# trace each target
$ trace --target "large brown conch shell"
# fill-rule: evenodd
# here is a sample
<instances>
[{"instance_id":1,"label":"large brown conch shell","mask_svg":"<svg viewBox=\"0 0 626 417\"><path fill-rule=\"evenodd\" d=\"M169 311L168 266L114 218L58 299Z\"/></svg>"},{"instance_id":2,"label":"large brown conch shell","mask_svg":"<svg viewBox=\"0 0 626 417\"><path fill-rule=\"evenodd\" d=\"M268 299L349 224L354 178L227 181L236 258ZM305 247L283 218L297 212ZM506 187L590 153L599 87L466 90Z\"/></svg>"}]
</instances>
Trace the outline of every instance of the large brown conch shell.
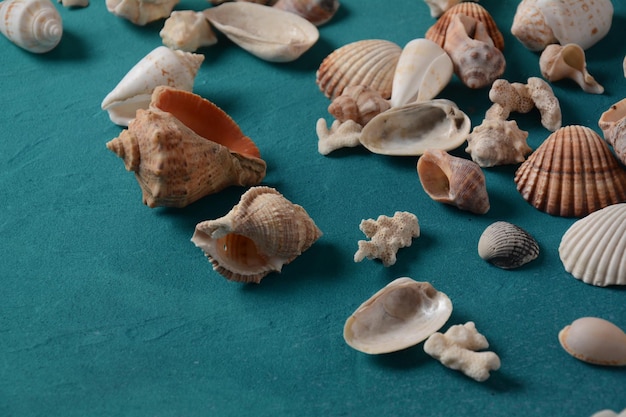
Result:
<instances>
[{"instance_id":1,"label":"large brown conch shell","mask_svg":"<svg viewBox=\"0 0 626 417\"><path fill-rule=\"evenodd\" d=\"M602 114L598 122L598 125L602 131L605 139L613 148L617 157L618 157L623 164L626 164L626 98L614 104Z\"/></svg>"},{"instance_id":2,"label":"large brown conch shell","mask_svg":"<svg viewBox=\"0 0 626 417\"><path fill-rule=\"evenodd\" d=\"M268 274L273 271L280 272L283 266L293 260L312 245L320 237L322 233L302 207L289 201L273 188L259 186L252 188L242 195L240 202L226 215L218 219L205 221L198 224L191 240L195 245L203 250L216 271L228 279L233 281L258 283Z\"/></svg>"},{"instance_id":3,"label":"large brown conch shell","mask_svg":"<svg viewBox=\"0 0 626 417\"><path fill-rule=\"evenodd\" d=\"M417 169L420 181L425 191L433 200L455 206L462 210L466 210L478 214L485 214L490 208L489 200L486 188L485 177L479 165L472 161L462 158L453 156L442 150L431 149L424 152L417 162Z\"/></svg>"},{"instance_id":4,"label":"large brown conch shell","mask_svg":"<svg viewBox=\"0 0 626 417\"><path fill-rule=\"evenodd\" d=\"M235 122L224 112L212 103L195 94L165 86L155 88L149 110L137 110L137 116L119 136L105 145L123 159L126 169L134 172L142 191L144 204L150 207L160 206L183 207L205 196L219 191L231 185L248 186L258 184L265 177L266 166L255 144L245 136Z\"/></svg>"},{"instance_id":5,"label":"large brown conch shell","mask_svg":"<svg viewBox=\"0 0 626 417\"><path fill-rule=\"evenodd\" d=\"M550 135L518 169L515 175L515 182L522 197L537 209L556 216L571 217L582 217L609 205L626 201L626 173L601 137L591 129L584 126L573 125L560 128Z\"/></svg>"}]
</instances>

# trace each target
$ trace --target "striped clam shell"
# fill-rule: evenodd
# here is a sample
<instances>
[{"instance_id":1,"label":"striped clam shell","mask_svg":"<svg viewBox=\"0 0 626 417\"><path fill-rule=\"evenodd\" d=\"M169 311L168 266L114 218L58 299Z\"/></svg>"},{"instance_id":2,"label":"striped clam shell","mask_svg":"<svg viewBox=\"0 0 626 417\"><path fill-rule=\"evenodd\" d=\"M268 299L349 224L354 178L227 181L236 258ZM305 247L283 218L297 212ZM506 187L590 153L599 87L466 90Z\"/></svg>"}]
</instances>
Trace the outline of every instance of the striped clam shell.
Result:
<instances>
[{"instance_id":1,"label":"striped clam shell","mask_svg":"<svg viewBox=\"0 0 626 417\"><path fill-rule=\"evenodd\" d=\"M402 51L401 47L393 42L377 39L369 39L349 43L335 50L326 57L322 62L316 73L316 82L322 92L331 100L340 95L346 86L361 85L371 88L380 93L383 98L389 99L391 95L392 85L396 67Z\"/></svg>"},{"instance_id":2,"label":"striped clam shell","mask_svg":"<svg viewBox=\"0 0 626 417\"><path fill-rule=\"evenodd\" d=\"M561 128L552 133L516 171L514 181L522 197L537 209L552 215L566 217L582 217L607 206L626 201L626 173L603 139L590 128L578 125L569 125Z\"/></svg>"},{"instance_id":3,"label":"striped clam shell","mask_svg":"<svg viewBox=\"0 0 626 417\"><path fill-rule=\"evenodd\" d=\"M566 271L585 283L597 286L626 285L626 214L626 202L609 206L595 212L575 222L563 235L559 248L559 254Z\"/></svg>"},{"instance_id":4,"label":"striped clam shell","mask_svg":"<svg viewBox=\"0 0 626 417\"><path fill-rule=\"evenodd\" d=\"M478 252L480 257L490 263L502 269L512 269L520 267L529 262L537 258L539 254L539 246L536 240L525 230L513 224L503 221L497 221L486 228L479 239L478 246Z\"/></svg>"},{"instance_id":5,"label":"striped clam shell","mask_svg":"<svg viewBox=\"0 0 626 417\"><path fill-rule=\"evenodd\" d=\"M459 14L463 14L483 23L496 48L500 50L504 50L504 38L491 14L482 6L473 2L462 2L449 9L438 19L436 23L429 28L425 34L425 38L430 40L442 47L444 46L447 30L455 15Z\"/></svg>"}]
</instances>

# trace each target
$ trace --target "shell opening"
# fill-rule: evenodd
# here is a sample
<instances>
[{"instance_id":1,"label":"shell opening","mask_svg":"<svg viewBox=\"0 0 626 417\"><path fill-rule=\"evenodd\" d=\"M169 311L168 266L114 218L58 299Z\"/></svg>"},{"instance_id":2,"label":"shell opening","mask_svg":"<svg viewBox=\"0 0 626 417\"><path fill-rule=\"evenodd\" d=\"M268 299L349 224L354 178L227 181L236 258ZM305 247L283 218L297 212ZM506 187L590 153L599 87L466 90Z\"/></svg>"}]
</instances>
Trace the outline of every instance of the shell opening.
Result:
<instances>
[{"instance_id":1,"label":"shell opening","mask_svg":"<svg viewBox=\"0 0 626 417\"><path fill-rule=\"evenodd\" d=\"M421 159L422 171L425 175L423 174L420 176L423 186L434 199L444 199L449 197L450 191L450 182L448 177L446 174L436 162L422 157Z\"/></svg>"},{"instance_id":2,"label":"shell opening","mask_svg":"<svg viewBox=\"0 0 626 417\"><path fill-rule=\"evenodd\" d=\"M269 258L259 252L255 243L252 239L235 233L230 233L216 240L216 254L220 259L221 263L227 263L231 265L235 265L240 269L246 269L260 267L268 264Z\"/></svg>"}]
</instances>

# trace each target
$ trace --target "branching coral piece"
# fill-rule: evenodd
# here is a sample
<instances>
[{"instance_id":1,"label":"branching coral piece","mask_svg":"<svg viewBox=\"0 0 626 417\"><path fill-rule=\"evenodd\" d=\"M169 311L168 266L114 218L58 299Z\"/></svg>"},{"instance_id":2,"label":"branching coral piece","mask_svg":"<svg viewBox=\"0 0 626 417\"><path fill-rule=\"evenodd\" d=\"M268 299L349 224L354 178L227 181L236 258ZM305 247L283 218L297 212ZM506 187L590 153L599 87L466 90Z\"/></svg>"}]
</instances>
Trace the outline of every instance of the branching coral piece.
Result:
<instances>
[{"instance_id":1,"label":"branching coral piece","mask_svg":"<svg viewBox=\"0 0 626 417\"><path fill-rule=\"evenodd\" d=\"M318 138L318 152L324 156L335 150L346 147L355 147L360 145L360 139L362 126L352 120L347 120L343 122L335 120L329 129L324 118L320 118L317 122L316 127L316 131Z\"/></svg>"},{"instance_id":2,"label":"branching coral piece","mask_svg":"<svg viewBox=\"0 0 626 417\"><path fill-rule=\"evenodd\" d=\"M383 262L384 266L390 266L396 263L396 254L399 248L410 246L413 238L419 237L420 233L419 223L417 218L413 213L397 211L392 218L382 215L375 220L371 219L363 220L360 224L359 228L371 241L362 240L358 242L359 249L354 256L354 262L361 262L366 256L369 259L379 259Z\"/></svg>"},{"instance_id":3,"label":"branching coral piece","mask_svg":"<svg viewBox=\"0 0 626 417\"><path fill-rule=\"evenodd\" d=\"M463 325L457 325L450 327L447 332L443 334L438 332L430 336L424 344L424 351L431 356L438 360L445 366L452 369L461 371L469 377L477 381L482 382L489 378L489 371L500 369L500 358L493 352L488 351L480 352L476 351L490 347L488 342L484 336L477 331L474 323L470 321Z\"/></svg>"}]
</instances>

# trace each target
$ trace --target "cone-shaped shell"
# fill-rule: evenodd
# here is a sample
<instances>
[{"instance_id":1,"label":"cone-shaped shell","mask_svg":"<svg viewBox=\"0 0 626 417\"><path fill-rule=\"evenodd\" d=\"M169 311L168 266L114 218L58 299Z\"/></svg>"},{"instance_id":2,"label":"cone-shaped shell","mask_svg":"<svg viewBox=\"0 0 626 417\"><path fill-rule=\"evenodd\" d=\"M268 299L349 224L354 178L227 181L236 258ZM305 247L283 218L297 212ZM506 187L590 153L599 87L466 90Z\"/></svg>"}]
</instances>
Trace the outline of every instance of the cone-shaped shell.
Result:
<instances>
[{"instance_id":1,"label":"cone-shaped shell","mask_svg":"<svg viewBox=\"0 0 626 417\"><path fill-rule=\"evenodd\" d=\"M252 188L242 195L240 202L226 215L216 220L209 220L199 223L191 240L195 245L203 250L216 271L228 279L233 281L258 283L268 274L273 271L280 272L283 266L293 260L312 245L322 234L313 221L302 207L289 201L273 188L259 186Z\"/></svg>"},{"instance_id":2,"label":"cone-shaped shell","mask_svg":"<svg viewBox=\"0 0 626 417\"><path fill-rule=\"evenodd\" d=\"M401 47L392 42L378 39L368 39L347 44L333 51L321 63L316 73L316 82L321 91L331 100L340 95L347 86L354 85L362 85L367 86L379 92L383 98L387 99L391 97L392 87L395 70L402 51Z\"/></svg>"},{"instance_id":3,"label":"cone-shaped shell","mask_svg":"<svg viewBox=\"0 0 626 417\"><path fill-rule=\"evenodd\" d=\"M231 185L249 186L258 184L265 176L266 163L260 158L258 147L244 135L234 121L214 104L192 93L163 86L155 88L150 109L138 111L137 116L120 136L107 143L107 148L122 158L127 170L133 171L142 190L144 203L150 207L160 206L183 207L205 196L219 191Z\"/></svg>"},{"instance_id":4,"label":"cone-shaped shell","mask_svg":"<svg viewBox=\"0 0 626 417\"><path fill-rule=\"evenodd\" d=\"M515 175L515 182L522 197L537 209L556 216L571 217L582 217L609 205L626 201L626 173L601 137L591 129L584 126L573 125L563 127L552 133L518 169Z\"/></svg>"},{"instance_id":5,"label":"cone-shaped shell","mask_svg":"<svg viewBox=\"0 0 626 417\"><path fill-rule=\"evenodd\" d=\"M504 38L491 14L482 6L473 2L462 2L448 9L437 21L434 25L429 28L425 34L425 38L434 42L443 47L445 42L447 31L455 15L459 14L471 17L479 22L483 23L489 36L493 42L494 46L500 50L504 50Z\"/></svg>"},{"instance_id":6,"label":"cone-shaped shell","mask_svg":"<svg viewBox=\"0 0 626 417\"><path fill-rule=\"evenodd\" d=\"M561 345L570 355L582 361L598 365L609 366L626 366L626 333L620 328L611 322L607 320L595 317L583 317L576 320L561 330L557 336Z\"/></svg>"},{"instance_id":7,"label":"cone-shaped shell","mask_svg":"<svg viewBox=\"0 0 626 417\"><path fill-rule=\"evenodd\" d=\"M481 258L498 267L504 269L512 269L520 267L536 258L539 254L539 247L537 242L528 232L516 225L503 221L494 222L484 230L478 242L478 253Z\"/></svg>"},{"instance_id":8,"label":"cone-shaped shell","mask_svg":"<svg viewBox=\"0 0 626 417\"><path fill-rule=\"evenodd\" d=\"M592 285L599 286L626 285L626 227L626 203L621 203L608 206L592 213L574 223L563 235L559 248L559 255L567 272L571 273L575 278Z\"/></svg>"},{"instance_id":9,"label":"cone-shaped shell","mask_svg":"<svg viewBox=\"0 0 626 417\"><path fill-rule=\"evenodd\" d=\"M58 45L62 37L63 31L63 25L61 17L53 3L49 0L5 0L0 3L0 31L11 41L21 48L34 53L44 53L50 51Z\"/></svg>"},{"instance_id":10,"label":"cone-shaped shell","mask_svg":"<svg viewBox=\"0 0 626 417\"><path fill-rule=\"evenodd\" d=\"M475 162L462 158L453 156L442 150L429 149L418 159L417 170L420 181L425 192L435 201L456 206L460 209L470 211L477 214L484 214L489 210L490 206L486 188L485 177L480 167Z\"/></svg>"},{"instance_id":11,"label":"cone-shaped shell","mask_svg":"<svg viewBox=\"0 0 626 417\"><path fill-rule=\"evenodd\" d=\"M273 7L299 15L317 26L319 26L329 21L334 16L340 5L339 0L278 0L273 6Z\"/></svg>"},{"instance_id":12,"label":"cone-shaped shell","mask_svg":"<svg viewBox=\"0 0 626 417\"><path fill-rule=\"evenodd\" d=\"M347 320L344 326L344 339L348 345L359 351L370 354L379 354L392 352L404 349L418 344L440 329L447 321L453 310L452 304L447 295L437 290L428 282L418 282L405 277L396 279L376 293L359 307Z\"/></svg>"}]
</instances>

